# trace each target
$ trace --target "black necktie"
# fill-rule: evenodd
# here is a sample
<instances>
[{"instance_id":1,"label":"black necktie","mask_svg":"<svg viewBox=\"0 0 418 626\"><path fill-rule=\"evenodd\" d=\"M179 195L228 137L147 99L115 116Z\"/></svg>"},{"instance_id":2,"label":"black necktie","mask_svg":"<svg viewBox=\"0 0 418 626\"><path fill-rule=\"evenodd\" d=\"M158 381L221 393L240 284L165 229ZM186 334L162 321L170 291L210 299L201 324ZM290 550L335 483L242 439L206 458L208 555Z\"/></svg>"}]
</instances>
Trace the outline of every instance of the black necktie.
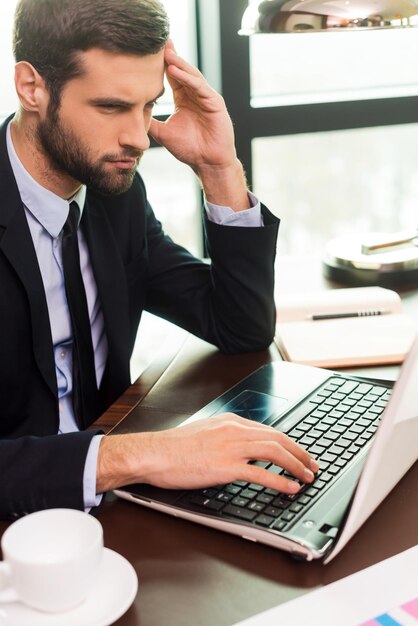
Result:
<instances>
[{"instance_id":1,"label":"black necktie","mask_svg":"<svg viewBox=\"0 0 418 626\"><path fill-rule=\"evenodd\" d=\"M73 404L75 417L80 427L87 427L97 416L97 389L91 329L85 290L80 267L80 258L78 244L77 231L80 213L79 208L76 202L71 202L68 217L63 229L62 244L62 257L66 292L72 327L73 339Z\"/></svg>"}]
</instances>

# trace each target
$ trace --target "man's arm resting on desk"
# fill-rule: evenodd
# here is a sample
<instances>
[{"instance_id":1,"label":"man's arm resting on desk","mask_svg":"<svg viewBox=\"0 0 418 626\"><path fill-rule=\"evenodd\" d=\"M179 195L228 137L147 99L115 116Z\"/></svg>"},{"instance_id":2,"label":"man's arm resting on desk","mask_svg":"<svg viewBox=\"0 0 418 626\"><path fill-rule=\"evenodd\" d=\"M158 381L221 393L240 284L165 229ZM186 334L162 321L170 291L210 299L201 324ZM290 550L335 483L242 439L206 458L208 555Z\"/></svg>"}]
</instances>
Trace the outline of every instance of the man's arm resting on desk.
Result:
<instances>
[{"instance_id":1,"label":"man's arm resting on desk","mask_svg":"<svg viewBox=\"0 0 418 626\"><path fill-rule=\"evenodd\" d=\"M271 428L228 413L170 430L110 436L103 437L99 449L96 490L100 493L129 484L141 482L164 488L178 488L193 489L240 480L259 484L288 493L296 493L300 487L298 483L277 475L249 462L254 459L268 461L285 468L302 482L311 482L319 466L306 451L285 435Z\"/></svg>"},{"instance_id":2,"label":"man's arm resting on desk","mask_svg":"<svg viewBox=\"0 0 418 626\"><path fill-rule=\"evenodd\" d=\"M33 511L56 507L84 509L83 484L83 476L86 458L91 441L98 431L90 431L38 437L26 436L14 439L0 440L0 519L16 519Z\"/></svg>"}]
</instances>

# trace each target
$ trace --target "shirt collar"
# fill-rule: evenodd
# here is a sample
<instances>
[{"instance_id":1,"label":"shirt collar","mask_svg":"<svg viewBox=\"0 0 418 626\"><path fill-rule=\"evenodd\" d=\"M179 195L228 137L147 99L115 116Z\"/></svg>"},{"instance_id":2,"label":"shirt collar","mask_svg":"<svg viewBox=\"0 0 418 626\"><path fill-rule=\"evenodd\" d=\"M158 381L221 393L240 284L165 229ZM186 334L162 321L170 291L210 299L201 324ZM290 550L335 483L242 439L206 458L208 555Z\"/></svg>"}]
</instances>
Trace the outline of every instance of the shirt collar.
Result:
<instances>
[{"instance_id":1,"label":"shirt collar","mask_svg":"<svg viewBox=\"0 0 418 626\"><path fill-rule=\"evenodd\" d=\"M85 203L86 193L86 186L83 184L73 197L68 200L64 200L38 183L29 173L24 167L16 153L12 140L10 128L11 122L10 122L7 129L7 149L11 165L23 203L33 216L45 229L53 238L58 237L66 221L69 211L69 202L76 201L80 209L80 220Z\"/></svg>"}]
</instances>

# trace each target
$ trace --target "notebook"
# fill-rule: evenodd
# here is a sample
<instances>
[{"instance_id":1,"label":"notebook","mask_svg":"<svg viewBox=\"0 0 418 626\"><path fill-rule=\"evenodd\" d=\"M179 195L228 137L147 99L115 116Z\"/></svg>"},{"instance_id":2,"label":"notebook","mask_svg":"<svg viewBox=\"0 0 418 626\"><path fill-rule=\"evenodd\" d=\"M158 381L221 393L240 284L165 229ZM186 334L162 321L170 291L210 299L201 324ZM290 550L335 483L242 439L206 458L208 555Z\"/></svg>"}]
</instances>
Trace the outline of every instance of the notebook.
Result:
<instances>
[{"instance_id":1,"label":"notebook","mask_svg":"<svg viewBox=\"0 0 418 626\"><path fill-rule=\"evenodd\" d=\"M334 558L418 458L418 337L403 364L397 382L379 381L345 375L331 370L285 362L274 362L260 368L185 421L189 423L230 410L249 419L267 424L286 433L312 452L319 461L320 469L313 483L303 486L298 494L290 496L253 484L238 482L193 491L161 489L142 484L131 485L115 491L117 495L138 504L287 551L299 559L321 559L326 563ZM269 472L284 473L280 467L264 465Z\"/></svg>"},{"instance_id":2,"label":"notebook","mask_svg":"<svg viewBox=\"0 0 418 626\"><path fill-rule=\"evenodd\" d=\"M417 321L403 312L401 299L395 291L376 286L287 294L282 295L277 301L277 320L275 341L284 359L290 361L310 365L333 368L368 365L401 363L409 349L418 329Z\"/></svg>"}]
</instances>

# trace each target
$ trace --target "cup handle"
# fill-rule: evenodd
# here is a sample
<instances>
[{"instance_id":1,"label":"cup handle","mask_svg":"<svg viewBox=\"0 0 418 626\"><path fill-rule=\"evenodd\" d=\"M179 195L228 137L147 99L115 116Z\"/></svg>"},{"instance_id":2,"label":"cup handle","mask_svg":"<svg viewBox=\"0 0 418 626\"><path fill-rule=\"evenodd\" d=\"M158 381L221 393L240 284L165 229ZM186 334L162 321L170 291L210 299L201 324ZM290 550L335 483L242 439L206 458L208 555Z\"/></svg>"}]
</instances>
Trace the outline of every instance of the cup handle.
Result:
<instances>
[{"instance_id":1,"label":"cup handle","mask_svg":"<svg viewBox=\"0 0 418 626\"><path fill-rule=\"evenodd\" d=\"M0 561L0 604L3 604L17 601L18 599L16 592L11 585L10 574L10 566L4 561Z\"/></svg>"}]
</instances>

